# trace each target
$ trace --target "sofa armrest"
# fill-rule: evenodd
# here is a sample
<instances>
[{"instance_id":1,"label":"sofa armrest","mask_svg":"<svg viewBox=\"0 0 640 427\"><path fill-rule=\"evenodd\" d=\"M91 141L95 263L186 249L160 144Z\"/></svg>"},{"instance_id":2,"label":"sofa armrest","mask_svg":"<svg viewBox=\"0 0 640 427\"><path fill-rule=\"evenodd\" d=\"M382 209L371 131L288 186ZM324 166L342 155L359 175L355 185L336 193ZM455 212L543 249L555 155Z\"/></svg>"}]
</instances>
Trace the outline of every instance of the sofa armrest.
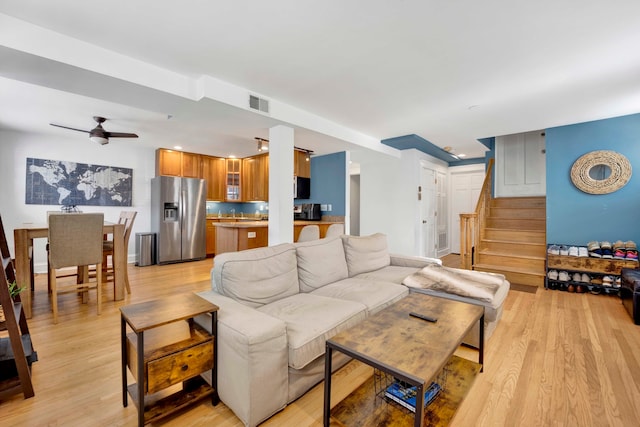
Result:
<instances>
[{"instance_id":1,"label":"sofa armrest","mask_svg":"<svg viewBox=\"0 0 640 427\"><path fill-rule=\"evenodd\" d=\"M415 256L411 256L395 254L390 254L391 261L390 265L395 266L422 268L430 264L436 263L437 264L442 265L442 261L440 259L434 258Z\"/></svg>"},{"instance_id":2,"label":"sofa armrest","mask_svg":"<svg viewBox=\"0 0 640 427\"><path fill-rule=\"evenodd\" d=\"M246 426L254 426L286 406L288 395L288 347L285 322L251 308L213 291L206 291L197 294L218 306L217 369L218 392L221 399ZM198 323L209 330L211 323L209 315L204 315L195 319Z\"/></svg>"}]
</instances>

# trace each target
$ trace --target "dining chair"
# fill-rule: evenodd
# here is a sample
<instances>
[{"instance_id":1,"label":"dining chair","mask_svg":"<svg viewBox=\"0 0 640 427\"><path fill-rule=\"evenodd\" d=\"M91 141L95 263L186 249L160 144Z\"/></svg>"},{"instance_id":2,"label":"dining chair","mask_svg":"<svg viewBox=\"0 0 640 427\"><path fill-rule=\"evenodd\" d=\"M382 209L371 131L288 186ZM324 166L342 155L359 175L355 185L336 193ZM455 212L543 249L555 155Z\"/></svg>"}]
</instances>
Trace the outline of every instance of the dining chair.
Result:
<instances>
[{"instance_id":1,"label":"dining chair","mask_svg":"<svg viewBox=\"0 0 640 427\"><path fill-rule=\"evenodd\" d=\"M316 240L320 238L319 225L305 225L301 230L297 242L303 242L307 241Z\"/></svg>"},{"instance_id":2,"label":"dining chair","mask_svg":"<svg viewBox=\"0 0 640 427\"><path fill-rule=\"evenodd\" d=\"M103 242L103 258L102 262L103 280L110 281L109 278L114 276L113 268L114 264L113 260L114 246L113 240L104 239ZM136 211L122 211L119 217L118 224L125 224L124 239L125 257L128 250L130 236L137 213ZM124 280L127 293L131 294L131 291L128 276L128 268L126 268L124 272ZM110 255L111 259L111 268L109 268L107 262Z\"/></svg>"},{"instance_id":3,"label":"dining chair","mask_svg":"<svg viewBox=\"0 0 640 427\"><path fill-rule=\"evenodd\" d=\"M77 267L75 271L68 271L63 274L58 273L56 278L71 277L76 277L77 283L80 283L82 271L79 269ZM69 210L64 210L60 210L52 211L47 211L47 223L49 223L49 217L52 215L62 215L82 213L81 211L77 210L73 211ZM46 244L47 260L47 274L49 274L50 267L49 264L49 244L48 240ZM51 278L47 277L48 288L48 292L51 293L50 283L50 279Z\"/></svg>"},{"instance_id":4,"label":"dining chair","mask_svg":"<svg viewBox=\"0 0 640 427\"><path fill-rule=\"evenodd\" d=\"M325 238L327 238L335 236L339 236L343 234L344 234L344 224L341 224L337 223L335 224L331 224L328 228L326 233Z\"/></svg>"},{"instance_id":5,"label":"dining chair","mask_svg":"<svg viewBox=\"0 0 640 427\"><path fill-rule=\"evenodd\" d=\"M87 267L91 265L96 265L96 271L100 271L102 267L102 250L104 215L100 213L80 213L71 215L49 215L49 255L49 284L52 296L53 322L58 324L58 294L72 292L88 293L88 289L97 288L97 313L101 314L102 292L102 275L96 274L96 282L90 282L89 278L82 278L81 283L57 283L56 270L67 267Z\"/></svg>"}]
</instances>

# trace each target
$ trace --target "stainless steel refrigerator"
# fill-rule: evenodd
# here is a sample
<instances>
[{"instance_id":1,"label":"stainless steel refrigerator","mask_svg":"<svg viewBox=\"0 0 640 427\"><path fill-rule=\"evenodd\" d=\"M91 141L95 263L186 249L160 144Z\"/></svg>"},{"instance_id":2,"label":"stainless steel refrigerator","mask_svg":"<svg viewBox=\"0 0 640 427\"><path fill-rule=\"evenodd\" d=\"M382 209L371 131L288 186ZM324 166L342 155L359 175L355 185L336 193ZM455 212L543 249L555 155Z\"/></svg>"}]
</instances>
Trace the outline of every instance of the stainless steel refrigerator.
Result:
<instances>
[{"instance_id":1,"label":"stainless steel refrigerator","mask_svg":"<svg viewBox=\"0 0 640 427\"><path fill-rule=\"evenodd\" d=\"M160 176L151 179L151 224L152 232L156 233L156 251L158 264L179 262L206 258L206 183L204 179Z\"/></svg>"}]
</instances>

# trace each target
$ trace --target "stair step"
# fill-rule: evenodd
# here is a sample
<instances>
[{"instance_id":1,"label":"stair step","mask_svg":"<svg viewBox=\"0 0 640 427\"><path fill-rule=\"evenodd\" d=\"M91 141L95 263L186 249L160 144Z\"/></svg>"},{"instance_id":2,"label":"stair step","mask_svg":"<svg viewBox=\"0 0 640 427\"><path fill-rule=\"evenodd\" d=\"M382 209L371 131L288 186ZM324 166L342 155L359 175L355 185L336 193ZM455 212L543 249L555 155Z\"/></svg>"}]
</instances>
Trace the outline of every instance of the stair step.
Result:
<instances>
[{"instance_id":1,"label":"stair step","mask_svg":"<svg viewBox=\"0 0 640 427\"><path fill-rule=\"evenodd\" d=\"M484 232L483 239L508 241L512 242L535 243L546 244L546 230L518 230L510 229L486 228Z\"/></svg>"},{"instance_id":2,"label":"stair step","mask_svg":"<svg viewBox=\"0 0 640 427\"><path fill-rule=\"evenodd\" d=\"M544 273L535 273L517 268L513 267L509 267L483 264L474 264L473 270L482 271L504 274L508 281L513 284L529 285L531 286L544 287L545 275Z\"/></svg>"},{"instance_id":3,"label":"stair step","mask_svg":"<svg viewBox=\"0 0 640 427\"><path fill-rule=\"evenodd\" d=\"M520 230L532 230L541 231L546 230L546 219L535 219L533 218L521 219L499 218L493 217L488 217L486 220L486 228L497 228L513 230L513 229Z\"/></svg>"},{"instance_id":4,"label":"stair step","mask_svg":"<svg viewBox=\"0 0 640 427\"><path fill-rule=\"evenodd\" d=\"M479 252L488 251L495 253L503 253L512 254L516 253L520 255L540 257L546 257L546 244L542 242L525 242L500 240L482 239L479 245Z\"/></svg>"},{"instance_id":5,"label":"stair step","mask_svg":"<svg viewBox=\"0 0 640 427\"><path fill-rule=\"evenodd\" d=\"M546 219L546 208L523 208L501 207L492 207L490 210L489 217L495 218L526 219Z\"/></svg>"},{"instance_id":6,"label":"stair step","mask_svg":"<svg viewBox=\"0 0 640 427\"><path fill-rule=\"evenodd\" d=\"M491 207L505 207L520 208L518 207L527 208L546 208L546 197L506 197L502 198L493 198L491 201Z\"/></svg>"},{"instance_id":7,"label":"stair step","mask_svg":"<svg viewBox=\"0 0 640 427\"><path fill-rule=\"evenodd\" d=\"M523 256L519 254L495 253L484 251L476 252L474 262L480 264L510 267L515 267L523 270L529 272L539 273L544 275L546 257L531 257Z\"/></svg>"}]
</instances>

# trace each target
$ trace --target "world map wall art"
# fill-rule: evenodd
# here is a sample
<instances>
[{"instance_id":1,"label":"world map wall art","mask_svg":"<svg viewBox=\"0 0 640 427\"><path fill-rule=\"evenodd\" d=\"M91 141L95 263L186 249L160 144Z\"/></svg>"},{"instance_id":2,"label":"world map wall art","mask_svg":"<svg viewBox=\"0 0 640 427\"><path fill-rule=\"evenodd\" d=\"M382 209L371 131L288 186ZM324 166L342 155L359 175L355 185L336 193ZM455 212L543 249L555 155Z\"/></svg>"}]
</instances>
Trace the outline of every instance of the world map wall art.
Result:
<instances>
[{"instance_id":1,"label":"world map wall art","mask_svg":"<svg viewBox=\"0 0 640 427\"><path fill-rule=\"evenodd\" d=\"M26 189L25 204L77 206L83 205L98 206L132 206L132 169L108 166L86 164L63 161L26 158Z\"/></svg>"}]
</instances>

